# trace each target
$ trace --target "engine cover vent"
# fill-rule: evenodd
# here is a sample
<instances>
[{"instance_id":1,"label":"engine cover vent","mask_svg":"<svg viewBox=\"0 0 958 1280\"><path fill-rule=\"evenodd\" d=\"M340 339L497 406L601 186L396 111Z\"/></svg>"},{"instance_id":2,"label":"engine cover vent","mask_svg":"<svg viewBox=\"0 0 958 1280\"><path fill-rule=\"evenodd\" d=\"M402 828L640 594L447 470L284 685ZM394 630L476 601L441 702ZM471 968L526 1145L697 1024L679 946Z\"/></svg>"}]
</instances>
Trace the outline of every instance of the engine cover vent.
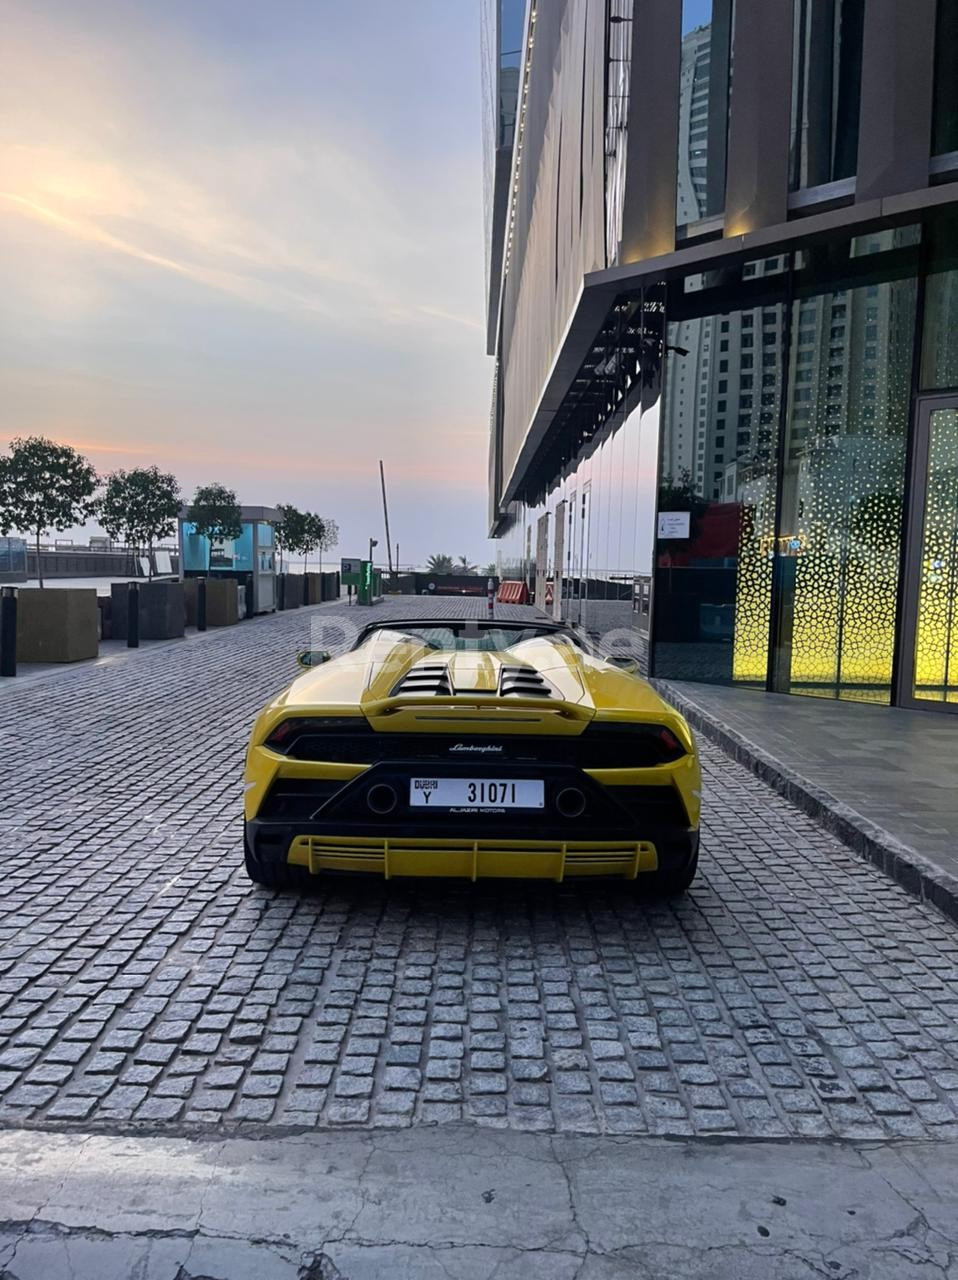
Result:
<instances>
[{"instance_id":1,"label":"engine cover vent","mask_svg":"<svg viewBox=\"0 0 958 1280\"><path fill-rule=\"evenodd\" d=\"M446 664L438 663L416 665L400 679L392 690L391 696L406 694L421 694L440 696L452 695L452 689Z\"/></svg>"},{"instance_id":2,"label":"engine cover vent","mask_svg":"<svg viewBox=\"0 0 958 1280\"><path fill-rule=\"evenodd\" d=\"M504 665L501 670L499 688L500 696L510 695L552 697L552 690L541 674L532 667L511 665Z\"/></svg>"}]
</instances>

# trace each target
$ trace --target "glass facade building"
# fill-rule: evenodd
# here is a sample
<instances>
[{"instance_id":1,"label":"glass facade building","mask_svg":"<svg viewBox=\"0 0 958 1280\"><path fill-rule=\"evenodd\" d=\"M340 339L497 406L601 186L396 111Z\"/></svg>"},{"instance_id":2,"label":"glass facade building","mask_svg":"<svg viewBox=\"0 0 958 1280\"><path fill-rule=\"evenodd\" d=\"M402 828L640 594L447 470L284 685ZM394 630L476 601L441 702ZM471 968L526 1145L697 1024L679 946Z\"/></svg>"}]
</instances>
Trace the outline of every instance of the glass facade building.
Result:
<instances>
[{"instance_id":1,"label":"glass facade building","mask_svg":"<svg viewBox=\"0 0 958 1280\"><path fill-rule=\"evenodd\" d=\"M559 32L542 67L532 59L525 127L548 134L550 103L567 101L593 78L617 85L613 133L606 129L605 260L580 270L566 252L561 208L551 237L522 211L538 211L569 176L551 171L539 146L535 172L521 174L514 209L517 243L536 241L537 259L520 257L502 293L493 420L492 523L503 575L527 579L541 605L582 626L611 649L632 651L652 677L714 682L794 695L939 709L958 708L958 28L958 0L936 0L895 27L888 8L858 0L793 0L785 26L758 0L685 0L624 40L633 9L616 12L613 40L606 7L569 0L567 21L581 23L591 67L563 54ZM549 356L528 369L529 346L543 337L522 290L552 317ZM672 103L674 130L652 130L645 111Z\"/></svg>"}]
</instances>

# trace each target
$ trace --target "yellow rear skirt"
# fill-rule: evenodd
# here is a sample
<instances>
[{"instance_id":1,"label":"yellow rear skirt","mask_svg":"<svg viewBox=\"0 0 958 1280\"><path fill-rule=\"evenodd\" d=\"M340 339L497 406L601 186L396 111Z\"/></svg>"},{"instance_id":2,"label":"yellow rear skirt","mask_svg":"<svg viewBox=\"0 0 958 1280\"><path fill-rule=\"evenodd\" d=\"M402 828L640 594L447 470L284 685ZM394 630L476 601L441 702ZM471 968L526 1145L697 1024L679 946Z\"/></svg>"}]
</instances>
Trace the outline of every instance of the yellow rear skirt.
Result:
<instances>
[{"instance_id":1,"label":"yellow rear skirt","mask_svg":"<svg viewBox=\"0 0 958 1280\"><path fill-rule=\"evenodd\" d=\"M379 874L385 878L408 876L469 879L502 878L544 879L559 882L571 877L614 876L629 880L658 868L657 850L651 842L459 840L404 838L301 836L293 840L288 853L288 863L308 868L312 874L333 871Z\"/></svg>"}]
</instances>

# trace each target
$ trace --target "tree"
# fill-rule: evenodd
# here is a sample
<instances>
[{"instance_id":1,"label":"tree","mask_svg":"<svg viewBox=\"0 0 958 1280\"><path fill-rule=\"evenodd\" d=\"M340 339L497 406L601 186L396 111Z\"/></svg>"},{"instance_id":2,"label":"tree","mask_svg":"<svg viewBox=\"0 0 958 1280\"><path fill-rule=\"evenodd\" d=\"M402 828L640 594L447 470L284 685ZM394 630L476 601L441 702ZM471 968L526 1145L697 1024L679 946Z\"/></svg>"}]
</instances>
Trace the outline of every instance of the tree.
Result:
<instances>
[{"instance_id":1,"label":"tree","mask_svg":"<svg viewBox=\"0 0 958 1280\"><path fill-rule=\"evenodd\" d=\"M438 575L445 574L452 574L455 570L455 566L451 556L442 554L435 554L430 556L426 566L427 572Z\"/></svg>"},{"instance_id":2,"label":"tree","mask_svg":"<svg viewBox=\"0 0 958 1280\"><path fill-rule=\"evenodd\" d=\"M208 572L211 568L213 541L217 539L234 540L242 535L242 518L235 492L222 485L215 483L210 485L197 487L187 518L194 524L195 533L209 540Z\"/></svg>"},{"instance_id":3,"label":"tree","mask_svg":"<svg viewBox=\"0 0 958 1280\"><path fill-rule=\"evenodd\" d=\"M498 573L497 563L491 562L481 569L481 576L486 577L496 577Z\"/></svg>"},{"instance_id":4,"label":"tree","mask_svg":"<svg viewBox=\"0 0 958 1280\"><path fill-rule=\"evenodd\" d=\"M455 568L460 574L467 575L475 575L478 571L477 566L471 562L465 555L460 555L458 563Z\"/></svg>"},{"instance_id":5,"label":"tree","mask_svg":"<svg viewBox=\"0 0 958 1280\"><path fill-rule=\"evenodd\" d=\"M320 570L322 567L322 553L336 547L339 541L339 528L337 522L331 519L317 517L320 521L322 528L317 544L320 554Z\"/></svg>"},{"instance_id":6,"label":"tree","mask_svg":"<svg viewBox=\"0 0 958 1280\"><path fill-rule=\"evenodd\" d=\"M312 512L305 512L302 516L302 523L297 550L304 556L304 574L309 554L320 546L323 535L323 522L321 517Z\"/></svg>"},{"instance_id":7,"label":"tree","mask_svg":"<svg viewBox=\"0 0 958 1280\"><path fill-rule=\"evenodd\" d=\"M58 444L46 438L33 436L13 439L7 456L0 459L0 534L6 535L13 529L34 534L37 557L37 569L40 586L44 586L40 556L40 542L44 533L51 529L61 531L86 521L96 510L94 495L99 478L91 464L71 446Z\"/></svg>"},{"instance_id":8,"label":"tree","mask_svg":"<svg viewBox=\"0 0 958 1280\"><path fill-rule=\"evenodd\" d=\"M283 552L295 553L300 551L304 533L305 515L290 504L277 504L277 510L281 513L282 519L275 527L275 540L281 556L281 570Z\"/></svg>"},{"instance_id":9,"label":"tree","mask_svg":"<svg viewBox=\"0 0 958 1280\"><path fill-rule=\"evenodd\" d=\"M111 538L124 540L127 545L138 550L145 549L148 561L148 578L153 576L153 547L156 541L174 534L181 501L178 483L174 475L162 472L155 466L128 471L118 470L107 477L106 488L98 507L98 519Z\"/></svg>"}]
</instances>

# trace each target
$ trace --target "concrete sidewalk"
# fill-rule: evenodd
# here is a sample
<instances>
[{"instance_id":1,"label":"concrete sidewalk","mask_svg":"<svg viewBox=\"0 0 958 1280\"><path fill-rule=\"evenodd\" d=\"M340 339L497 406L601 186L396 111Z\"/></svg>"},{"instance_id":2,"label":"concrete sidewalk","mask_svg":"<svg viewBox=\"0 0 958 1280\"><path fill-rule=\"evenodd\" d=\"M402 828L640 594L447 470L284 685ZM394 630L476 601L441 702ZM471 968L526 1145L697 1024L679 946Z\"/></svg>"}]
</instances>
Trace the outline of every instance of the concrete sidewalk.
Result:
<instances>
[{"instance_id":1,"label":"concrete sidewalk","mask_svg":"<svg viewBox=\"0 0 958 1280\"><path fill-rule=\"evenodd\" d=\"M686 715L690 723L827 828L906 887L958 920L958 721L949 715L833 700L770 694L742 688L673 681L654 681L659 690Z\"/></svg>"},{"instance_id":2,"label":"concrete sidewalk","mask_svg":"<svg viewBox=\"0 0 958 1280\"><path fill-rule=\"evenodd\" d=\"M958 1277L958 1146L953 1143L834 1144L593 1138L495 1131L462 1126L422 1127L401 1131L314 1133L276 1138L207 1140L9 1131L0 1134L0 1275L6 1280L340 1280L662 1280L812 1280L816 1278L892 1280Z\"/></svg>"}]
</instances>

